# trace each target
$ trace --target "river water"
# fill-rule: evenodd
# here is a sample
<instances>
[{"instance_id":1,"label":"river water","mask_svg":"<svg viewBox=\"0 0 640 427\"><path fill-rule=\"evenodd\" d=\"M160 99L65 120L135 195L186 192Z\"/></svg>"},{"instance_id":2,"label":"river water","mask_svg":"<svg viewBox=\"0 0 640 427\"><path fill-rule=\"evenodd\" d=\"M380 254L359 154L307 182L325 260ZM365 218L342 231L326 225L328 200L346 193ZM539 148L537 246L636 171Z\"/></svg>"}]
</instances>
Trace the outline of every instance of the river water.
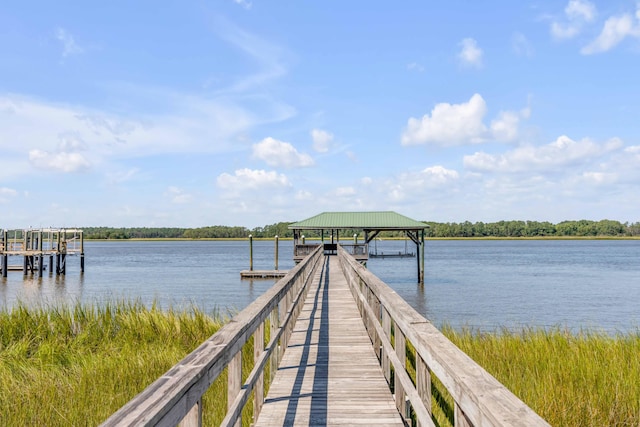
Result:
<instances>
[{"instance_id":1,"label":"river water","mask_svg":"<svg viewBox=\"0 0 640 427\"><path fill-rule=\"evenodd\" d=\"M467 327L490 331L501 328L544 327L566 327L576 331L582 329L604 331L610 333L636 331L640 330L640 240L439 240L426 242L424 287L417 284L416 258L376 258L368 260L368 268L393 288L414 308L438 326L447 323L456 328ZM195 304L207 312L233 313L243 308L274 284L274 280L240 280L239 271L249 267L248 241L90 241L85 243L86 263L85 274L80 274L78 257L67 258L67 276L57 276L46 271L42 278L25 276L20 272L10 272L7 279L0 278L0 307L12 307L19 301L28 304L51 304L74 301L94 303L116 299L138 299L147 304L154 301L164 307L182 307ZM254 241L254 269L275 269L274 241ZM293 266L291 241L280 241L279 246L279 269L288 269ZM377 252L404 252L404 241L377 241ZM15 258L9 262L18 265L23 260ZM409 243L408 250L415 252L415 246Z\"/></svg>"}]
</instances>

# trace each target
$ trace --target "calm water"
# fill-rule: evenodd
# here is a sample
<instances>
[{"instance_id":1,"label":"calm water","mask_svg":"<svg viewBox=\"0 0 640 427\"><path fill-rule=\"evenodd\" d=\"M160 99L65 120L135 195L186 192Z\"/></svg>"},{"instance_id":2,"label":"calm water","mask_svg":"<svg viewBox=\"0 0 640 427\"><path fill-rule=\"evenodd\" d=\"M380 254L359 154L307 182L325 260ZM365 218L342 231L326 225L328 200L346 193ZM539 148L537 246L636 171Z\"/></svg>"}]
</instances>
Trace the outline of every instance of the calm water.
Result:
<instances>
[{"instance_id":1,"label":"calm water","mask_svg":"<svg viewBox=\"0 0 640 427\"><path fill-rule=\"evenodd\" d=\"M582 328L604 330L611 333L637 330L640 326L640 241L427 241L425 279L424 288L417 285L416 259L370 259L368 268L390 285L417 310L438 325L446 322L455 327L468 326L480 329L565 326L576 330ZM67 275L57 277L46 272L42 278L24 278L21 272L10 272L7 279L0 279L0 306L10 307L19 300L29 304L74 301L98 302L115 298L138 298L147 303L155 300L164 306L181 306L195 304L207 311L235 311L243 308L273 284L273 280L240 280L238 271L249 268L248 241L182 242L86 242L86 274L80 275L78 257L70 257L67 262ZM274 269L274 242L256 241L254 245L254 269ZM279 268L292 268L292 241L282 241L279 247ZM379 252L404 251L403 241L383 241L376 244ZM17 257L9 263L22 263ZM409 250L416 251L410 243Z\"/></svg>"}]
</instances>

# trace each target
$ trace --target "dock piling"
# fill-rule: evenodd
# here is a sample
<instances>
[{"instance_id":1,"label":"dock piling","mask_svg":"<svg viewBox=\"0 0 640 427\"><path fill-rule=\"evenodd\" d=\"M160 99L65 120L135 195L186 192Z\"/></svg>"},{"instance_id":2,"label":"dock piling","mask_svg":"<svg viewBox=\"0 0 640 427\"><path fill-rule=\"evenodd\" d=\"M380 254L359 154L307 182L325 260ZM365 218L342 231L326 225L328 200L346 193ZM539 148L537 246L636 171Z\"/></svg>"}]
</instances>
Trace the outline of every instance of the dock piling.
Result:
<instances>
[{"instance_id":1,"label":"dock piling","mask_svg":"<svg viewBox=\"0 0 640 427\"><path fill-rule=\"evenodd\" d=\"M279 238L277 234L275 237L275 270L278 271L278 262L279 254L278 256L279 242Z\"/></svg>"},{"instance_id":2,"label":"dock piling","mask_svg":"<svg viewBox=\"0 0 640 427\"><path fill-rule=\"evenodd\" d=\"M249 241L250 259L250 266L249 271L253 271L253 239L252 235L249 235Z\"/></svg>"}]
</instances>

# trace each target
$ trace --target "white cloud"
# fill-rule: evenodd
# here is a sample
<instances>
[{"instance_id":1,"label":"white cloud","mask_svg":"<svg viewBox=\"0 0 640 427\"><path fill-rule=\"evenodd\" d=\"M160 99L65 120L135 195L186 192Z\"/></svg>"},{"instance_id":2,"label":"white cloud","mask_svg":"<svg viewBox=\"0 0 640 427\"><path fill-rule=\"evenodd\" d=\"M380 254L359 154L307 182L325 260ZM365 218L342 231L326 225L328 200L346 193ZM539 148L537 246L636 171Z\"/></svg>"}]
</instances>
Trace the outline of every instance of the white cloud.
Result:
<instances>
[{"instance_id":1,"label":"white cloud","mask_svg":"<svg viewBox=\"0 0 640 427\"><path fill-rule=\"evenodd\" d=\"M483 119L487 112L486 103L480 94L474 94L468 102L459 104L440 103L433 108L430 115L426 114L420 119L411 117L401 137L401 145L434 144L445 146L452 146L466 144L477 144L492 140L507 142L516 140L519 135L519 125L521 120L529 118L531 109L528 107L518 112L510 111L501 111L496 118L492 120L489 128L484 124Z\"/></svg>"},{"instance_id":2,"label":"white cloud","mask_svg":"<svg viewBox=\"0 0 640 427\"><path fill-rule=\"evenodd\" d=\"M410 71L422 72L426 69L421 64L414 62L407 64L407 69Z\"/></svg>"},{"instance_id":3,"label":"white cloud","mask_svg":"<svg viewBox=\"0 0 640 427\"><path fill-rule=\"evenodd\" d=\"M299 201L310 201L314 199L313 194L310 192L306 190L299 190L295 195L295 199Z\"/></svg>"},{"instance_id":4,"label":"white cloud","mask_svg":"<svg viewBox=\"0 0 640 427\"><path fill-rule=\"evenodd\" d=\"M32 165L36 167L36 168L67 173L84 171L90 168L90 163L84 156L79 153L69 152L62 152L52 153L45 151L35 149L29 151L29 159Z\"/></svg>"},{"instance_id":5,"label":"white cloud","mask_svg":"<svg viewBox=\"0 0 640 427\"><path fill-rule=\"evenodd\" d=\"M636 146L630 146L624 149L624 152L634 155L640 156L640 145Z\"/></svg>"},{"instance_id":6,"label":"white cloud","mask_svg":"<svg viewBox=\"0 0 640 427\"><path fill-rule=\"evenodd\" d=\"M109 172L106 174L108 183L113 184L120 184L131 180L140 172L138 168L131 168L131 169L123 171L122 170Z\"/></svg>"},{"instance_id":7,"label":"white cloud","mask_svg":"<svg viewBox=\"0 0 640 427\"><path fill-rule=\"evenodd\" d=\"M2 161L10 161L12 165L29 160L40 166L49 165L48 169L62 171L70 169L68 161L75 165L73 171L88 165L97 166L116 160L174 153L217 153L237 150L239 137L256 124L281 120L281 115L269 117L270 111L265 111L263 117L231 102L227 98L219 100L157 91L152 94L136 94L143 96L153 96L157 104L170 106L171 110L150 115L126 114L120 115L76 105L63 105L15 95L0 96L0 149L4 155ZM19 169L4 168L2 173L13 170L12 174L25 173Z\"/></svg>"},{"instance_id":8,"label":"white cloud","mask_svg":"<svg viewBox=\"0 0 640 427\"><path fill-rule=\"evenodd\" d=\"M635 18L630 14L625 14L618 16L613 16L607 19L601 32L597 38L580 50L582 54L587 55L605 52L611 49L628 37L640 38L640 5Z\"/></svg>"},{"instance_id":9,"label":"white cloud","mask_svg":"<svg viewBox=\"0 0 640 427\"><path fill-rule=\"evenodd\" d=\"M332 143L334 139L334 135L324 130L316 129L311 130L311 135L313 142L313 147L315 151L322 153L328 152L331 148Z\"/></svg>"},{"instance_id":10,"label":"white cloud","mask_svg":"<svg viewBox=\"0 0 640 427\"><path fill-rule=\"evenodd\" d=\"M395 203L406 202L410 203L415 200L423 197L428 193L430 197L434 197L434 192L450 192L454 187L460 178L459 173L454 170L446 168L440 165L434 165L426 168L418 172L406 172L392 178L384 182L380 185L381 191L385 201Z\"/></svg>"},{"instance_id":11,"label":"white cloud","mask_svg":"<svg viewBox=\"0 0 640 427\"><path fill-rule=\"evenodd\" d=\"M568 4L565 9L565 13L570 20L576 20L581 19L587 22L591 22L595 17L597 12L594 4L588 1L584 0L570 0Z\"/></svg>"},{"instance_id":12,"label":"white cloud","mask_svg":"<svg viewBox=\"0 0 640 427\"><path fill-rule=\"evenodd\" d=\"M610 184L615 183L618 177L617 173L595 172L584 172L582 176L582 180L588 183L597 185Z\"/></svg>"},{"instance_id":13,"label":"white cloud","mask_svg":"<svg viewBox=\"0 0 640 427\"><path fill-rule=\"evenodd\" d=\"M552 36L558 39L566 39L573 38L581 32L585 24L593 21L597 13L595 5L587 0L570 0L564 10L566 20L565 22L553 21L550 29Z\"/></svg>"},{"instance_id":14,"label":"white cloud","mask_svg":"<svg viewBox=\"0 0 640 427\"><path fill-rule=\"evenodd\" d=\"M347 197L351 197L356 196L357 192L355 188L348 186L350 187L340 187L336 188L335 193L334 193L336 197L343 197L341 198Z\"/></svg>"},{"instance_id":15,"label":"white cloud","mask_svg":"<svg viewBox=\"0 0 640 427\"><path fill-rule=\"evenodd\" d=\"M6 187L0 187L0 203L8 203L10 200L10 198L16 197L18 193L16 190Z\"/></svg>"},{"instance_id":16,"label":"white cloud","mask_svg":"<svg viewBox=\"0 0 640 427\"><path fill-rule=\"evenodd\" d=\"M287 51L281 47L268 42L265 38L246 31L240 28L229 21L219 17L216 22L216 29L220 36L249 56L254 61L259 65L257 70L245 76L241 76L239 79L228 91L238 92L243 92L284 76L288 71L285 59L288 55Z\"/></svg>"},{"instance_id":17,"label":"white cloud","mask_svg":"<svg viewBox=\"0 0 640 427\"><path fill-rule=\"evenodd\" d=\"M18 194L16 190L5 187L0 187L0 195L5 196L15 196Z\"/></svg>"},{"instance_id":18,"label":"white cloud","mask_svg":"<svg viewBox=\"0 0 640 427\"><path fill-rule=\"evenodd\" d=\"M345 150L345 155L350 161L354 163L358 163L359 161L358 157L355 152L351 151L352 150L347 150L346 152Z\"/></svg>"},{"instance_id":19,"label":"white cloud","mask_svg":"<svg viewBox=\"0 0 640 427\"><path fill-rule=\"evenodd\" d=\"M420 119L410 118L407 127L402 136L402 145L408 145L434 143L446 146L450 146L465 143L478 143L483 141L487 129L482 121L487 111L486 103L480 94L474 94L468 102L459 104L439 103L432 109L431 115L427 114Z\"/></svg>"},{"instance_id":20,"label":"white cloud","mask_svg":"<svg viewBox=\"0 0 640 427\"><path fill-rule=\"evenodd\" d=\"M491 131L494 138L499 141L512 141L517 138L519 131L520 114L509 111L504 112L500 112L497 119L494 119L491 123Z\"/></svg>"},{"instance_id":21,"label":"white cloud","mask_svg":"<svg viewBox=\"0 0 640 427\"><path fill-rule=\"evenodd\" d=\"M533 47L531 43L524 34L520 33L514 33L511 40L513 50L518 56L531 57L534 55L534 51Z\"/></svg>"},{"instance_id":22,"label":"white cloud","mask_svg":"<svg viewBox=\"0 0 640 427\"><path fill-rule=\"evenodd\" d=\"M233 0L234 2L242 7L247 10L251 9L252 5L252 3L251 1L243 0Z\"/></svg>"},{"instance_id":23,"label":"white cloud","mask_svg":"<svg viewBox=\"0 0 640 427\"><path fill-rule=\"evenodd\" d=\"M493 155L482 152L477 152L472 155L464 156L463 161L465 168L474 171L499 172L517 172L550 170L577 163L590 161L607 152L614 151L622 147L622 142L615 137L604 144L598 144L588 139L584 139L580 141L575 141L564 135L548 145L537 147L528 145L520 147L504 154Z\"/></svg>"},{"instance_id":24,"label":"white cloud","mask_svg":"<svg viewBox=\"0 0 640 427\"><path fill-rule=\"evenodd\" d=\"M459 177L458 171L447 169L442 166L437 165L424 169L421 174L428 186L439 185L445 184L452 181L457 180Z\"/></svg>"},{"instance_id":25,"label":"white cloud","mask_svg":"<svg viewBox=\"0 0 640 427\"><path fill-rule=\"evenodd\" d=\"M289 143L277 140L268 136L260 142L253 145L253 157L263 160L270 166L274 167L299 168L312 166L314 163L313 159L307 154L300 153Z\"/></svg>"},{"instance_id":26,"label":"white cloud","mask_svg":"<svg viewBox=\"0 0 640 427\"><path fill-rule=\"evenodd\" d=\"M169 186L165 192L165 196L169 197L174 204L183 204L192 201L193 197L190 193L189 195L185 190L175 186Z\"/></svg>"},{"instance_id":27,"label":"white cloud","mask_svg":"<svg viewBox=\"0 0 640 427\"><path fill-rule=\"evenodd\" d=\"M288 179L284 174L280 174L274 171L254 170L243 168L235 171L234 175L224 173L218 176L217 181L218 188L232 192L236 192L248 190L256 190L264 188L277 188L292 187Z\"/></svg>"},{"instance_id":28,"label":"white cloud","mask_svg":"<svg viewBox=\"0 0 640 427\"><path fill-rule=\"evenodd\" d=\"M77 44L74 38L68 31L63 28L56 28L56 38L63 44L63 49L62 56L66 57L77 54L80 54L84 52L84 49Z\"/></svg>"},{"instance_id":29,"label":"white cloud","mask_svg":"<svg viewBox=\"0 0 640 427\"><path fill-rule=\"evenodd\" d=\"M458 55L458 57L462 64L467 66L480 67L482 66L483 50L478 47L476 39L470 38L465 38L460 42L461 50Z\"/></svg>"}]
</instances>

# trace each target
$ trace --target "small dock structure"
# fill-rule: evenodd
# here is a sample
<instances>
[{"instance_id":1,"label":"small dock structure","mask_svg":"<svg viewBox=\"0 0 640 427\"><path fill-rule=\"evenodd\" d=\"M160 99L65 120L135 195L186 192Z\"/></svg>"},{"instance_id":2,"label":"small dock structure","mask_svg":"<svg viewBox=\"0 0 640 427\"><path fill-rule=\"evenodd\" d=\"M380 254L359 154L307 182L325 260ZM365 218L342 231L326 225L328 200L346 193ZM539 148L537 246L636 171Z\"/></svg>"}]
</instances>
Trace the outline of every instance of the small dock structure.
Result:
<instances>
[{"instance_id":1,"label":"small dock structure","mask_svg":"<svg viewBox=\"0 0 640 427\"><path fill-rule=\"evenodd\" d=\"M434 414L444 414L454 427L486 426L503 427L511 426L548 427L548 423L451 342L386 284L370 272L338 243L334 253L326 254L323 246L318 246L273 286L202 344L104 422L102 426L202 426L203 395L220 375L226 372L227 398L207 402L225 411L221 426L343 426L347 425L402 426L410 425L435 426Z\"/></svg>"},{"instance_id":2,"label":"small dock structure","mask_svg":"<svg viewBox=\"0 0 640 427\"><path fill-rule=\"evenodd\" d=\"M285 277L289 270L279 270L278 266L279 252L279 237L276 235L274 239L275 245L274 270L254 270L253 255L253 239L252 235L249 235L249 239L250 265L249 270L241 270L240 275L241 279L266 279L281 278Z\"/></svg>"},{"instance_id":3,"label":"small dock structure","mask_svg":"<svg viewBox=\"0 0 640 427\"><path fill-rule=\"evenodd\" d=\"M41 276L46 268L45 261L48 257L50 275L55 271L56 275L66 275L67 256L79 255L80 259L80 271L84 273L84 242L83 229L60 229L44 228L42 229L12 230L3 229L1 236L0 249L1 275L6 278L9 271L23 270L24 275L37 272ZM22 257L22 264L10 264L10 260L14 257Z\"/></svg>"}]
</instances>

